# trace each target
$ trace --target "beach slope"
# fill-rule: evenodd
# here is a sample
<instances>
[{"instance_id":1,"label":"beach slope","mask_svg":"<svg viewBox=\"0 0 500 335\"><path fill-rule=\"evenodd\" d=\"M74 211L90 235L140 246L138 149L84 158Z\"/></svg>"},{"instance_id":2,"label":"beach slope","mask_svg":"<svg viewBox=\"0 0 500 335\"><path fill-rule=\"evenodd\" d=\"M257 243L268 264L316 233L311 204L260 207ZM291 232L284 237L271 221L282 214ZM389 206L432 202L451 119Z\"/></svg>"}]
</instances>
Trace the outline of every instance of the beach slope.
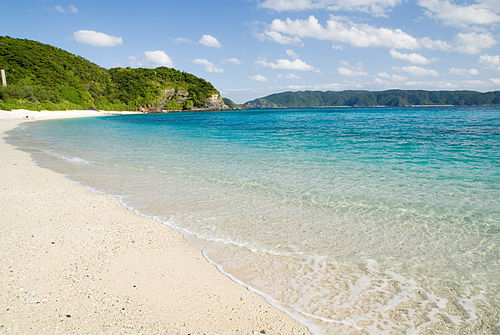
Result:
<instances>
[{"instance_id":1,"label":"beach slope","mask_svg":"<svg viewBox=\"0 0 500 335\"><path fill-rule=\"evenodd\" d=\"M116 198L95 193L54 172L36 166L27 153L19 151L5 142L5 132L24 120L71 116L99 115L99 112L74 113L17 111L0 113L0 237L0 333L13 334L128 334L308 334L307 329L280 311L270 306L263 298L230 280L204 259L200 251L186 242L180 234L153 220L136 214L120 205Z\"/></svg>"}]
</instances>

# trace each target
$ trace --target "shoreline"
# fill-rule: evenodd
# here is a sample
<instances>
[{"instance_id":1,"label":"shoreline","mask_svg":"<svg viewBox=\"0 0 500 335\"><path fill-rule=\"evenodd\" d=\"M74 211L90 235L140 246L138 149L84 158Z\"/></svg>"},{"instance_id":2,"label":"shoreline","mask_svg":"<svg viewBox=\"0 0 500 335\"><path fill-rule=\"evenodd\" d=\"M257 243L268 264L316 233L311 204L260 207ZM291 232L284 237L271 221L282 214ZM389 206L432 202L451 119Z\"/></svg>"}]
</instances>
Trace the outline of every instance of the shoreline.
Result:
<instances>
[{"instance_id":1,"label":"shoreline","mask_svg":"<svg viewBox=\"0 0 500 335\"><path fill-rule=\"evenodd\" d=\"M116 197L96 193L53 171L36 166L29 154L16 149L5 141L5 132L25 121L73 117L104 116L111 112L83 111L36 112L24 110L0 111L0 152L3 158L0 173L0 210L3 214L0 223L0 232L3 237L0 252L3 256L0 261L0 305L4 307L0 312L0 330L10 333L157 333L166 331L170 334L261 334L310 334L305 327L265 301L263 297L230 279L204 258L201 251L188 243L180 233L153 220L135 213L121 205ZM120 114L133 114L137 112L116 112Z\"/></svg>"}]
</instances>

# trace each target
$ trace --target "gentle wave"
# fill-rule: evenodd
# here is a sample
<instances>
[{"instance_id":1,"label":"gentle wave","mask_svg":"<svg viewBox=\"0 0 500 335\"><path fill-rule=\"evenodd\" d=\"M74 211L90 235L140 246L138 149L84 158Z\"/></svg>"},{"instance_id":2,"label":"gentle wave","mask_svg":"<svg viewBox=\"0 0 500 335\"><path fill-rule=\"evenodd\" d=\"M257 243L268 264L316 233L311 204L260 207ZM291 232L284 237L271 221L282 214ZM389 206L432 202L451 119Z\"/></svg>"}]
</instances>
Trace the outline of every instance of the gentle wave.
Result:
<instances>
[{"instance_id":1,"label":"gentle wave","mask_svg":"<svg viewBox=\"0 0 500 335\"><path fill-rule=\"evenodd\" d=\"M92 163L92 162L79 157L68 157L58 153L52 151L46 150L41 150L41 152L54 157L68 162L82 164L88 164Z\"/></svg>"}]
</instances>

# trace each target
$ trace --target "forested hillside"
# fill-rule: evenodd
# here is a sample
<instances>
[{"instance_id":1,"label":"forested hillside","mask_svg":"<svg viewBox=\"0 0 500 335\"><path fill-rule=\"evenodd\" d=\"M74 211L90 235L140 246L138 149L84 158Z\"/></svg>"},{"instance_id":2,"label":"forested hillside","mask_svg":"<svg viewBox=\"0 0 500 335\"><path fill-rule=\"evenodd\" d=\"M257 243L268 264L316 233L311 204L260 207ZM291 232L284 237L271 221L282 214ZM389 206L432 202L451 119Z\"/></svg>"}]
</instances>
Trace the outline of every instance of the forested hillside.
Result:
<instances>
[{"instance_id":1,"label":"forested hillside","mask_svg":"<svg viewBox=\"0 0 500 335\"><path fill-rule=\"evenodd\" d=\"M484 93L472 91L440 91L406 90L368 91L360 91L352 90L350 91L310 91L286 92L274 94L261 98L250 101L245 104L248 108L268 108L301 107L340 106L357 106L362 107L385 106L402 107L407 106L430 105L446 105L465 106L496 105L500 105L500 91L490 92Z\"/></svg>"},{"instance_id":2,"label":"forested hillside","mask_svg":"<svg viewBox=\"0 0 500 335\"><path fill-rule=\"evenodd\" d=\"M150 111L156 111L176 109L209 108L225 108L217 90L208 82L191 74L164 67L149 69L114 68L107 70L83 58L52 46L34 41L0 36L0 68L5 69L7 78L7 88L0 87L0 109L24 108L34 110L46 109L51 110L80 109L94 108L105 110L133 110L144 109Z\"/></svg>"}]
</instances>

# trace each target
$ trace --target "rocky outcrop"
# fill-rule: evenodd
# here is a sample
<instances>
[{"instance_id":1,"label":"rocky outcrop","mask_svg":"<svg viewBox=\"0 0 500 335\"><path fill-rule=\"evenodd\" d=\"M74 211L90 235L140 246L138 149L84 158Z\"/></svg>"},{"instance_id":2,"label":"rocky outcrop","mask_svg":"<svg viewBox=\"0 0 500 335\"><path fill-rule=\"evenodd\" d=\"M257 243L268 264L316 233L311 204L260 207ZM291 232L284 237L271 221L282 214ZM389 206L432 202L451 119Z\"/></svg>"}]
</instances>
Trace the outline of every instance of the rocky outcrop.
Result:
<instances>
[{"instance_id":1,"label":"rocky outcrop","mask_svg":"<svg viewBox=\"0 0 500 335\"><path fill-rule=\"evenodd\" d=\"M140 110L145 113L159 113L171 111L190 110L226 110L230 109L224 102L221 96L216 92L206 99L206 105L199 107L193 107L192 101L190 99L190 93L186 91L173 89L174 88L168 88L163 91L161 97L157 103L152 103L142 106Z\"/></svg>"},{"instance_id":2,"label":"rocky outcrop","mask_svg":"<svg viewBox=\"0 0 500 335\"><path fill-rule=\"evenodd\" d=\"M189 92L180 90L171 89L167 89L163 92L159 105L162 109L163 108L167 105L178 104L176 105L182 106L189 96Z\"/></svg>"},{"instance_id":3,"label":"rocky outcrop","mask_svg":"<svg viewBox=\"0 0 500 335\"><path fill-rule=\"evenodd\" d=\"M230 108L226 105L225 104L222 98L219 94L212 94L207 100L207 104L206 108L208 109L221 110L226 110Z\"/></svg>"}]
</instances>

